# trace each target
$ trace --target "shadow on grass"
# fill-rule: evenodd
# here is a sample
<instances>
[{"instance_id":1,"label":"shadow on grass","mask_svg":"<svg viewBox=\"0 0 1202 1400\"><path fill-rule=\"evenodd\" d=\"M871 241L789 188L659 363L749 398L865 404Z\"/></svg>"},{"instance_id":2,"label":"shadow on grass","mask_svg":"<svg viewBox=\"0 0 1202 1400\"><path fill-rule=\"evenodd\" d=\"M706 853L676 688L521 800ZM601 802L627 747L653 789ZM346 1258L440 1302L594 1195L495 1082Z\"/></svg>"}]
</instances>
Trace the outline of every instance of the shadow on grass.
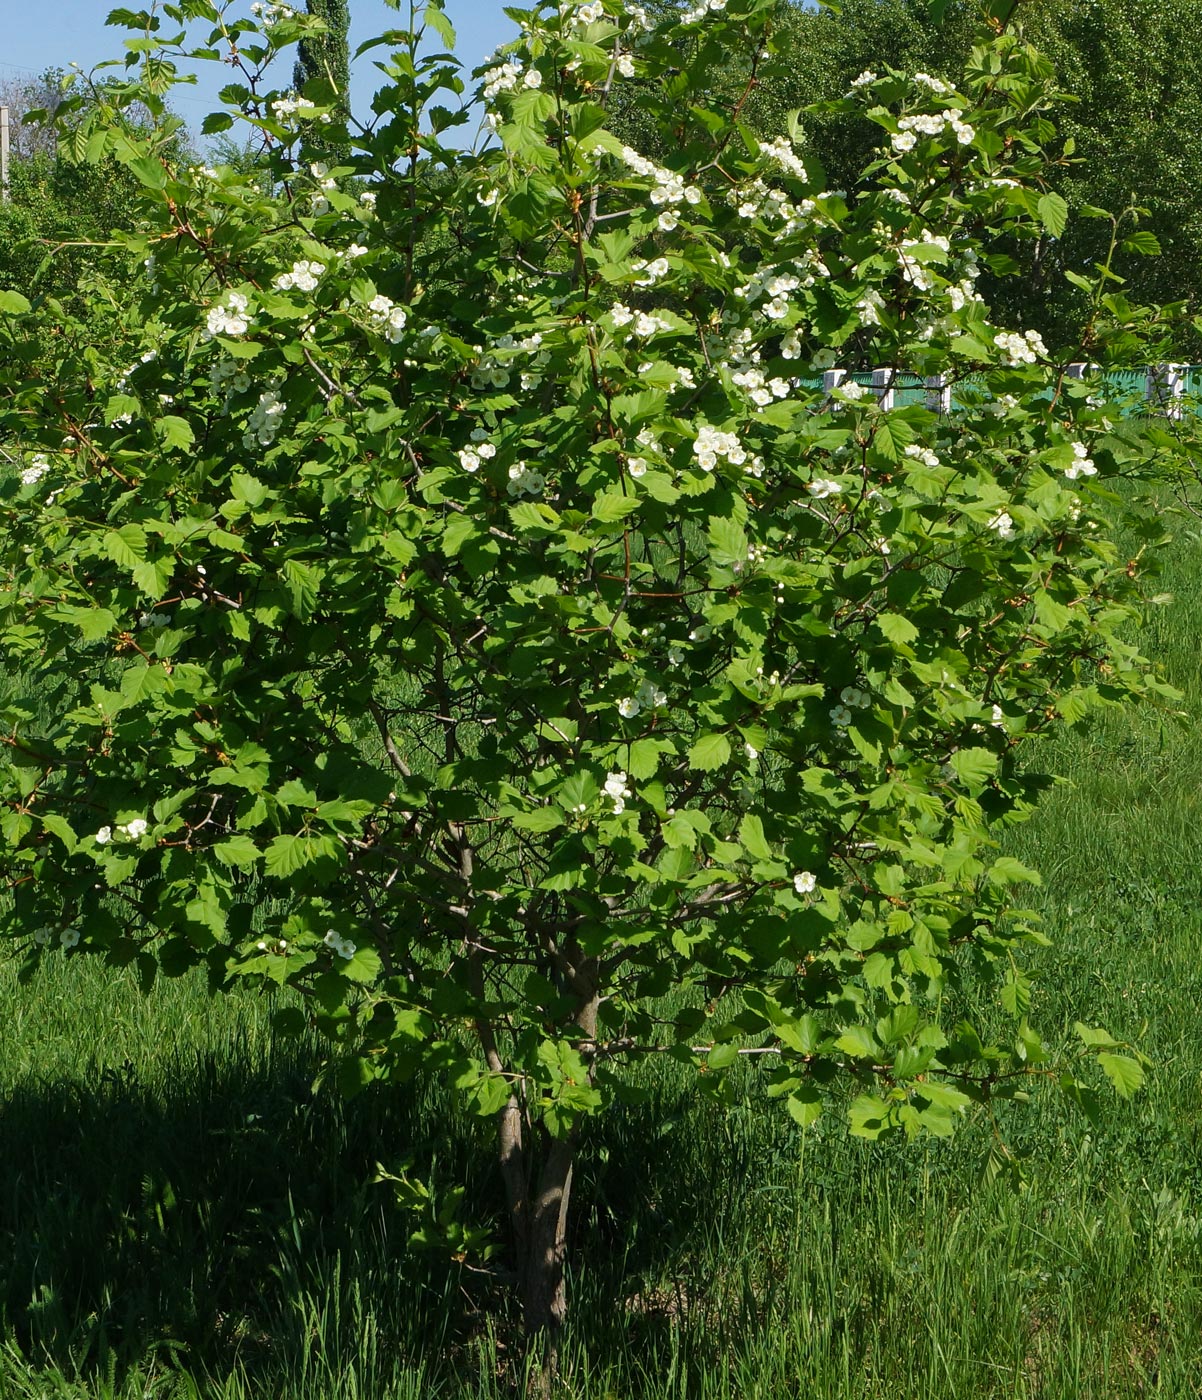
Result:
<instances>
[{"instance_id":1,"label":"shadow on grass","mask_svg":"<svg viewBox=\"0 0 1202 1400\"><path fill-rule=\"evenodd\" d=\"M318 1058L292 1046L265 1056L197 1057L145 1081L130 1062L89 1079L19 1085L0 1107L0 1329L32 1364L52 1366L73 1377L116 1376L157 1361L216 1378L240 1371L249 1394L267 1393L284 1377L342 1370L369 1351L422 1372L428 1393L477 1393L484 1365L501 1388L516 1374L520 1343L509 1298L500 1283L439 1253L407 1246L415 1221L374 1178L378 1161L391 1169L412 1158L415 1175L438 1186L467 1185L464 1215L470 1223L492 1222L506 1244L489 1123L466 1119L439 1088L377 1088L350 1102L311 1089ZM693 1105L686 1122L660 1097L620 1114L584 1150L574 1203L575 1342L585 1353L657 1356L680 1351L682 1329L712 1330L713 1316L694 1305L711 1284L705 1266L742 1184L763 1171L750 1157L767 1146L730 1133L717 1106ZM698 1132L697 1112L713 1118L714 1133Z\"/></svg>"}]
</instances>

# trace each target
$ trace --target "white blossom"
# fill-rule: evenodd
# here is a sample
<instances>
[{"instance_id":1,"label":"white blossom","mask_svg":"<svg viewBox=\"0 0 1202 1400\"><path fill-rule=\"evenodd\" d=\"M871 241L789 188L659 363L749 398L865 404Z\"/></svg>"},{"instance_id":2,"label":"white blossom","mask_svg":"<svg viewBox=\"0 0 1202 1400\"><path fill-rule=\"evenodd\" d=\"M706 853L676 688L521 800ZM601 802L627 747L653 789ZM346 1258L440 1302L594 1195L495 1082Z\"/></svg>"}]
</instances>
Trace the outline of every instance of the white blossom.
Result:
<instances>
[{"instance_id":1,"label":"white blossom","mask_svg":"<svg viewBox=\"0 0 1202 1400\"><path fill-rule=\"evenodd\" d=\"M356 945L348 938L341 936L335 929L331 928L324 934L323 943L330 948L339 956L349 960L356 953Z\"/></svg>"},{"instance_id":2,"label":"white blossom","mask_svg":"<svg viewBox=\"0 0 1202 1400\"><path fill-rule=\"evenodd\" d=\"M613 811L616 816L625 810L625 800L633 795L631 790L627 785L627 773L620 770L608 773L604 786L604 793L614 802Z\"/></svg>"},{"instance_id":3,"label":"white blossom","mask_svg":"<svg viewBox=\"0 0 1202 1400\"><path fill-rule=\"evenodd\" d=\"M797 872L793 877L793 882L795 890L798 895L804 895L812 893L817 888L817 878L811 871Z\"/></svg>"},{"instance_id":4,"label":"white blossom","mask_svg":"<svg viewBox=\"0 0 1202 1400\"><path fill-rule=\"evenodd\" d=\"M239 292L232 291L227 293L223 303L216 304L208 309L206 325L208 338L212 338L219 335L232 336L240 336L246 333L250 322L249 302L247 296Z\"/></svg>"},{"instance_id":5,"label":"white blossom","mask_svg":"<svg viewBox=\"0 0 1202 1400\"><path fill-rule=\"evenodd\" d=\"M375 328L392 344L400 341L407 323L407 316L405 310L383 294L377 294L368 304L368 314Z\"/></svg>"},{"instance_id":6,"label":"white blossom","mask_svg":"<svg viewBox=\"0 0 1202 1400\"><path fill-rule=\"evenodd\" d=\"M536 470L529 469L523 460L510 465L507 491L510 496L526 495L536 496L542 493L545 485L545 477Z\"/></svg>"},{"instance_id":7,"label":"white blossom","mask_svg":"<svg viewBox=\"0 0 1202 1400\"><path fill-rule=\"evenodd\" d=\"M987 527L997 533L1001 540L1009 540L1015 537L1016 531L1012 517L1008 512L1002 511L995 514L987 523Z\"/></svg>"},{"instance_id":8,"label":"white blossom","mask_svg":"<svg viewBox=\"0 0 1202 1400\"><path fill-rule=\"evenodd\" d=\"M619 701L617 707L619 714L624 718L633 718L639 713L642 707L638 699L632 696L626 697Z\"/></svg>"},{"instance_id":9,"label":"white blossom","mask_svg":"<svg viewBox=\"0 0 1202 1400\"><path fill-rule=\"evenodd\" d=\"M828 478L816 477L806 485L807 492L816 499L825 499L838 494L842 492L843 488L839 482Z\"/></svg>"},{"instance_id":10,"label":"white blossom","mask_svg":"<svg viewBox=\"0 0 1202 1400\"><path fill-rule=\"evenodd\" d=\"M273 282L276 289L284 291L293 289L310 292L316 289L320 277L325 270L325 265L314 261L302 260L294 263L290 272L281 274Z\"/></svg>"},{"instance_id":11,"label":"white blossom","mask_svg":"<svg viewBox=\"0 0 1202 1400\"><path fill-rule=\"evenodd\" d=\"M1071 466L1064 469L1064 476L1071 481L1097 474L1097 469L1093 461L1088 455L1088 450L1085 445L1079 442L1074 442L1072 446L1074 454L1074 460Z\"/></svg>"},{"instance_id":12,"label":"white blossom","mask_svg":"<svg viewBox=\"0 0 1202 1400\"><path fill-rule=\"evenodd\" d=\"M45 454L39 454L32 455L29 466L20 473L20 481L23 486L33 486L50 470L48 459Z\"/></svg>"}]
</instances>

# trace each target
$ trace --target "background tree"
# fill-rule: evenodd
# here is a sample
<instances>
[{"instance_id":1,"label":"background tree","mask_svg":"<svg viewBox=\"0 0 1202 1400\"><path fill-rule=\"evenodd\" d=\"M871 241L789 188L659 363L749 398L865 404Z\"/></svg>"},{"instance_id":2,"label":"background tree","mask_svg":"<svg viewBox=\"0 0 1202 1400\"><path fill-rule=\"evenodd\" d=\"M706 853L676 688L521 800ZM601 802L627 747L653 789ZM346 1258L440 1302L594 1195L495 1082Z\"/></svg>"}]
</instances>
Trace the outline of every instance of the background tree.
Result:
<instances>
[{"instance_id":1,"label":"background tree","mask_svg":"<svg viewBox=\"0 0 1202 1400\"><path fill-rule=\"evenodd\" d=\"M350 151L344 128L350 116L349 0L306 0L309 16L322 22L326 28L321 33L308 33L299 38L292 86L301 93L315 79L319 87L325 83L334 96L333 107L334 126L319 133L311 133L311 144L335 157Z\"/></svg>"},{"instance_id":2,"label":"background tree","mask_svg":"<svg viewBox=\"0 0 1202 1400\"><path fill-rule=\"evenodd\" d=\"M1126 0L1019 0L1015 22L1052 63L1070 100L1058 116L1058 127L1076 150L1047 177L1073 210L1123 208L1133 202L1149 210L1142 229L1158 241L1164 255L1123 268L1132 298L1154 302L1185 300L1196 313L1202 308L1202 150L1193 136L1202 124L1202 3L1198 0L1150 0L1135 7ZM928 0L853 0L832 11L787 6L780 11L782 63L765 75L759 101L779 110L840 98L859 73L891 66L947 77L959 72L969 53L980 8L976 0L951 0L939 22L932 18ZM1084 295L1064 280L1065 269L1087 269L1104 258L1110 233L1106 223L1077 218L1062 232L1013 250L1022 260L1025 278L992 285L991 292L1009 316L1060 339L1082 318ZM846 114L813 112L804 118L807 148L823 160L833 188L846 188L852 195L876 135L868 120L848 120ZM1180 358L1202 357L1202 338L1182 321L1174 350Z\"/></svg>"}]
</instances>

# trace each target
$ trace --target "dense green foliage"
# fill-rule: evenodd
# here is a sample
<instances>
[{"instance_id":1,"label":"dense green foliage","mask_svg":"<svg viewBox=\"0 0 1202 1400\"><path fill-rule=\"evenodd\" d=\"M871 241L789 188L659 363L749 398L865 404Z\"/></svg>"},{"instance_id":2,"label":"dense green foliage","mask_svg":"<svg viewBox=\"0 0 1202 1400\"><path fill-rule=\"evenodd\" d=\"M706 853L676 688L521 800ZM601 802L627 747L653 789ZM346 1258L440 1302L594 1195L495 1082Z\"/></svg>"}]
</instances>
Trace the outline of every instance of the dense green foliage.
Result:
<instances>
[{"instance_id":1,"label":"dense green foliage","mask_svg":"<svg viewBox=\"0 0 1202 1400\"><path fill-rule=\"evenodd\" d=\"M1039 875L998 845L1048 784L1019 754L1036 737L1129 699L1173 699L1131 638L1145 601L1142 563L1117 544L1120 527L1159 540L1155 516L1129 512L1128 478L1180 471L1181 446L1165 424L1122 416L1063 368L1083 342L1098 360L1154 359L1164 344L1159 318L1109 294L1110 270L1079 276L1083 322L1059 349L995 316L976 283L1020 270L1009 253L1065 231L1067 206L1048 186L1057 91L1046 61L1005 28L974 47L960 89L924 73L864 78L838 109L876 124L880 138L850 203L785 132L757 138L725 98L732 52L771 62L775 5L748 0L653 19L603 2L519 14L520 38L482 77L496 145L477 155L442 146L463 81L419 27L389 37L379 114L343 168L312 164L305 133L336 117L332 95L264 93L261 73L307 23L273 5L257 26L206 0L179 0L163 17L201 23L206 59L231 53L247 78L213 131L243 123L270 139L270 181L178 161L172 120L148 132L121 119L121 99L159 114L183 43L139 15L144 74L75 127L87 158L120 160L143 190L139 229L126 237L121 353L107 353L64 305L0 292L0 431L23 455L0 491L3 661L23 685L3 706L3 925L32 977L47 960L87 953L136 970L145 987L204 966L215 989L247 981L300 995L275 1021L281 1033L326 1035L333 1078L348 1091L435 1074L495 1128L528 1330L562 1322L567 1213L577 1149L593 1116L647 1105L640 1064L662 1058L720 1102L734 1102L753 1060L762 1084L807 1128L832 1096L859 1137L946 1135L977 1111L998 1123L1043 1082L1096 1119L1105 1078L1128 1097L1144 1078L1141 1049L1078 1022L1083 1059L1047 1045L1030 1019L1029 957L1047 941L1025 904ZM625 147L607 127L609 92L641 77L661 159ZM497 1248L449 1208L426 1223L458 1253L491 1261ZM889 386L815 378L833 367L887 366ZM921 389L931 376L959 384L958 412L942 415ZM446 17L430 5L420 22L449 43ZM350 173L372 182L358 200L338 184ZM419 1185L397 1172L398 1195L421 1203ZM1013 1166L1000 1136L991 1171Z\"/></svg>"},{"instance_id":2,"label":"dense green foliage","mask_svg":"<svg viewBox=\"0 0 1202 1400\"><path fill-rule=\"evenodd\" d=\"M951 1144L863 1144L819 1123L801 1138L742 1080L733 1110L696 1096L688 1072L658 1063L638 1071L650 1100L590 1127L572 1235L579 1270L568 1347L575 1400L777 1400L801 1388L816 1400L922 1400L951 1393L963 1400L1127 1400L1190 1395L1202 1388L1202 1203L1196 1167L1202 1135L1197 1007L1202 997L1202 830L1195 816L1202 783L1202 552L1186 540L1174 547L1161 583L1177 600L1154 616L1143 642L1189 699L1187 725L1165 724L1154 713L1118 716L1054 743L1040 760L1063 777L1012 853L1039 857L1050 883L1032 896L1055 946L1043 953L1033 1012L1060 1044L1082 1004L1112 1026L1144 1027L1140 1045L1159 1066L1138 1098L1097 1125L1067 1121L1052 1102L1006 1121L1030 1184L1022 1193L975 1184L993 1129L977 1116ZM210 997L195 979L161 983L144 999L134 978L77 958L46 961L28 986L17 985L15 965L0 969L0 1013L8 1030L0 1050L0 1236L0 1393L15 1400L261 1400L496 1400L513 1392L509 1327L482 1327L494 1285L480 1273L404 1243L422 1219L367 1180L379 1159L444 1192L465 1181L472 1223L502 1222L505 1203L481 1160L481 1125L436 1086L382 1090L347 1103L309 1088L323 1052L319 1041L281 1042L270 1029L279 1000Z\"/></svg>"}]
</instances>

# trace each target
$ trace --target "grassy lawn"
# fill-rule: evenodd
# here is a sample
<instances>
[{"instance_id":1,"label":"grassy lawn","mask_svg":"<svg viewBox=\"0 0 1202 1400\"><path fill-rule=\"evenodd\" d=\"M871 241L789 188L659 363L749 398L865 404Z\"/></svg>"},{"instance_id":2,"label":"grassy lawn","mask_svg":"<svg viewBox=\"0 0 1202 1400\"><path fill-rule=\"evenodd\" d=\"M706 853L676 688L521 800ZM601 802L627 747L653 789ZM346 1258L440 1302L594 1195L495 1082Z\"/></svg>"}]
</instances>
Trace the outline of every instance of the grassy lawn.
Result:
<instances>
[{"instance_id":1,"label":"grassy lawn","mask_svg":"<svg viewBox=\"0 0 1202 1400\"><path fill-rule=\"evenodd\" d=\"M1054 765L1064 778L1017 846L1046 876L1040 902L1055 948L1042 955L1032 1019L1067 1043L1076 1017L1140 1040L1157 1069L1130 1105L1106 1095L1104 1124L1092 1127L1050 1094L1003 1125L1029 1182L1021 1191L980 1178L991 1128L977 1120L949 1143L867 1145L849 1140L834 1112L804 1137L752 1092L729 1113L692 1096L671 1066L648 1070L654 1101L592 1130L578 1196L569 1393L594 1400L912 1397L1196 1397L1202 1393L1202 915L1202 542L1184 533L1167 562L1162 586L1177 597L1151 621L1147 644L1189 698L1187 724L1149 712L1115 717L1057 742ZM53 959L27 989L0 971L0 1397L226 1397L230 1400L374 1400L506 1394L515 1368L501 1306L487 1278L404 1246L413 1222L371 1176L412 1156L436 1191L466 1180L468 1215L485 1219L499 1207L485 1127L459 1118L439 1087L342 1103L311 1092L316 1050L273 1044L267 1004L248 995L209 1000L199 982L161 982L150 998L85 959Z\"/></svg>"}]
</instances>

